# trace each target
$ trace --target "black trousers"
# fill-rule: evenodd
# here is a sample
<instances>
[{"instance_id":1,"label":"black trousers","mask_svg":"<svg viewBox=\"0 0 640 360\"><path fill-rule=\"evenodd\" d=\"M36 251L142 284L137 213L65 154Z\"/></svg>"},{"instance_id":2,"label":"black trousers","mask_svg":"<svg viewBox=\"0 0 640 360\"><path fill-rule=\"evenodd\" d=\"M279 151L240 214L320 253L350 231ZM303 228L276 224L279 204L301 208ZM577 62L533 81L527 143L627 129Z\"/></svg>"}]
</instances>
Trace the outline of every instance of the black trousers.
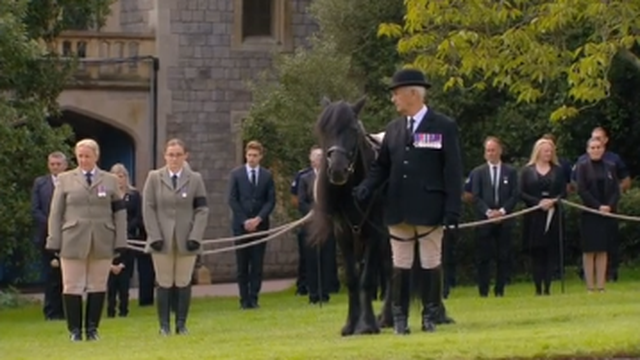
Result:
<instances>
[{"instance_id":1,"label":"black trousers","mask_svg":"<svg viewBox=\"0 0 640 360\"><path fill-rule=\"evenodd\" d=\"M297 234L298 255L299 257L297 273L297 279L296 283L297 293L301 294L305 294L308 292L307 275L307 265L306 260L307 256L306 243L306 236L303 230L299 230Z\"/></svg>"},{"instance_id":2,"label":"black trousers","mask_svg":"<svg viewBox=\"0 0 640 360\"><path fill-rule=\"evenodd\" d=\"M553 253L550 248L541 247L539 248L535 248L531 250L533 277L537 295L541 295L542 293L549 294L552 279L553 271L557 262Z\"/></svg>"},{"instance_id":3,"label":"black trousers","mask_svg":"<svg viewBox=\"0 0 640 360\"><path fill-rule=\"evenodd\" d=\"M313 246L306 244L305 249L306 254L307 280L310 301L315 302L328 300L333 286L333 269L331 268L336 262L331 260L332 254L331 249L332 243L326 242L320 246ZM306 237L307 234L302 235Z\"/></svg>"},{"instance_id":4,"label":"black trousers","mask_svg":"<svg viewBox=\"0 0 640 360\"><path fill-rule=\"evenodd\" d=\"M262 282L263 274L263 266L266 247L266 242L260 244L251 246L241 249L235 251L236 257L237 277L237 281L239 289L241 307L255 307L257 304ZM235 245L243 244L256 241L265 237L259 237L251 239L236 241ZM268 230L262 228L257 231L261 231ZM235 236L242 235L240 234L235 234Z\"/></svg>"},{"instance_id":5,"label":"black trousers","mask_svg":"<svg viewBox=\"0 0 640 360\"><path fill-rule=\"evenodd\" d=\"M511 230L512 228L510 224L495 224L493 225L486 225L478 228L476 235L476 253L477 279L479 292L481 296L487 296L489 292L491 273L490 267L492 259L496 264L496 278L494 292L497 295L503 295L507 279L511 252Z\"/></svg>"},{"instance_id":6,"label":"black trousers","mask_svg":"<svg viewBox=\"0 0 640 360\"><path fill-rule=\"evenodd\" d=\"M450 289L456 287L456 266L455 251L457 239L452 232L445 230L443 235L443 239L441 257L443 273L443 297L447 299L450 292Z\"/></svg>"},{"instance_id":7,"label":"black trousers","mask_svg":"<svg viewBox=\"0 0 640 360\"><path fill-rule=\"evenodd\" d=\"M133 261L130 260L125 262L125 268L117 275L110 271L107 284L107 313L110 317L115 315L116 306L118 309L118 314L121 316L127 316L129 312L129 295L130 283L132 272Z\"/></svg>"},{"instance_id":8,"label":"black trousers","mask_svg":"<svg viewBox=\"0 0 640 360\"><path fill-rule=\"evenodd\" d=\"M138 275L138 290L139 294L138 299L139 306L144 306L153 305L154 301L155 275L152 259L150 254L139 252L137 252L135 258Z\"/></svg>"},{"instance_id":9,"label":"black trousers","mask_svg":"<svg viewBox=\"0 0 640 360\"><path fill-rule=\"evenodd\" d=\"M62 275L60 267L52 267L51 264L52 256L42 249L41 258L44 275L44 294L43 313L46 319L64 319L64 313L62 295L63 286L62 281Z\"/></svg>"}]
</instances>

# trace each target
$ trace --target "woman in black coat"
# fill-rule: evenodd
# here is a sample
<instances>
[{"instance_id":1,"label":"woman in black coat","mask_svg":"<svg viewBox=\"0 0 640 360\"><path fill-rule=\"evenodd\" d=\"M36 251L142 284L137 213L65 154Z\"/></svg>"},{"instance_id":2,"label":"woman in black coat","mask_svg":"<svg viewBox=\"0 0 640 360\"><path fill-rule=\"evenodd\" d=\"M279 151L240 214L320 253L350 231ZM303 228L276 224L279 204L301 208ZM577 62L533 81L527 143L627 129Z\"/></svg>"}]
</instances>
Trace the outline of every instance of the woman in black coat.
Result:
<instances>
[{"instance_id":1,"label":"woman in black coat","mask_svg":"<svg viewBox=\"0 0 640 360\"><path fill-rule=\"evenodd\" d=\"M521 171L519 182L521 198L528 208L542 204L542 208L524 215L523 224L523 251L531 256L536 295L549 295L553 270L558 260L560 246L558 206L557 198L566 196L566 182L563 170L559 165L553 142L547 139L540 139L535 144L529 162Z\"/></svg>"},{"instance_id":2,"label":"woman in black coat","mask_svg":"<svg viewBox=\"0 0 640 360\"><path fill-rule=\"evenodd\" d=\"M587 151L589 159L578 164L576 168L578 194L583 202L584 206L607 213L615 212L620 196L619 182L617 178L615 164L603 160L604 146L600 140L592 138L587 143ZM594 288L594 269L597 288L600 292L604 291L606 277L608 244L611 235L616 233L617 223L615 219L583 211L581 215L581 236L585 279L588 291L592 292Z\"/></svg>"}]
</instances>

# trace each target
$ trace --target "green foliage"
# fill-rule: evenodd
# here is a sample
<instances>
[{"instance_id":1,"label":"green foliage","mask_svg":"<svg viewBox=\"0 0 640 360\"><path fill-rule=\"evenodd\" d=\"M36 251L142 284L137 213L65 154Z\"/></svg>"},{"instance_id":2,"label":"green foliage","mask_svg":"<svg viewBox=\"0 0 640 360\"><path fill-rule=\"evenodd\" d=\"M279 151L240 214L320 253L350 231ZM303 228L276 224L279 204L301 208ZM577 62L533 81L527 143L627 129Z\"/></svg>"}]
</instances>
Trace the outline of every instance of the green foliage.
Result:
<instances>
[{"instance_id":1,"label":"green foliage","mask_svg":"<svg viewBox=\"0 0 640 360\"><path fill-rule=\"evenodd\" d=\"M549 117L554 121L576 116L582 105L596 103L609 96L611 84L607 76L614 56L620 56L640 70L640 60L631 52L640 38L634 31L640 26L640 3L622 0L602 2L588 0L506 1L497 2L488 0L441 1L407 0L405 23L384 23L379 26L379 35L400 38L397 51L410 57L414 65L432 76L446 79L444 90L459 88L482 90L493 87L504 90L516 97L518 103L530 103L545 99L559 102ZM567 85L558 86L562 81Z\"/></svg>"},{"instance_id":2,"label":"green foliage","mask_svg":"<svg viewBox=\"0 0 640 360\"><path fill-rule=\"evenodd\" d=\"M0 289L0 311L8 309L13 309L27 306L31 305L36 302L23 296L15 289L11 287L5 290Z\"/></svg>"},{"instance_id":3,"label":"green foliage","mask_svg":"<svg viewBox=\"0 0 640 360\"><path fill-rule=\"evenodd\" d=\"M33 36L43 34L34 30L49 26L58 31L65 30L69 19L59 13L57 18L50 14L47 6L35 7L33 2L21 0L2 3L0 10L0 92L0 167L3 174L0 178L0 197L3 205L0 209L0 263L10 263L13 268L21 269L32 260L34 248L32 244L32 220L30 212L30 193L34 178L46 173L46 158L49 153L56 150L69 152L65 141L72 135L68 126L52 130L45 118L57 114L56 100L73 68L71 63L63 64L56 61L55 55L47 54L39 38ZM19 281L29 281L29 274L23 274ZM57 1L58 5L74 3Z\"/></svg>"},{"instance_id":4,"label":"green foliage","mask_svg":"<svg viewBox=\"0 0 640 360\"><path fill-rule=\"evenodd\" d=\"M48 42L55 38L61 31L68 30L96 30L104 26L106 18L109 15L110 7L116 0L28 0L28 14L24 21L28 30L29 37L35 39L41 38Z\"/></svg>"},{"instance_id":5,"label":"green foliage","mask_svg":"<svg viewBox=\"0 0 640 360\"><path fill-rule=\"evenodd\" d=\"M254 101L249 114L243 125L244 140L258 139L266 145L265 163L272 168L281 178L281 189L290 183L294 174L300 169L308 166L308 150L315 143L314 126L321 109L320 101L324 95L334 99L355 99L359 89L348 79L350 68L349 57L336 53L334 43L313 38L311 42L313 51L298 49L294 54L277 56L274 60L273 74L265 73L256 81L249 85L254 97Z\"/></svg>"}]
</instances>

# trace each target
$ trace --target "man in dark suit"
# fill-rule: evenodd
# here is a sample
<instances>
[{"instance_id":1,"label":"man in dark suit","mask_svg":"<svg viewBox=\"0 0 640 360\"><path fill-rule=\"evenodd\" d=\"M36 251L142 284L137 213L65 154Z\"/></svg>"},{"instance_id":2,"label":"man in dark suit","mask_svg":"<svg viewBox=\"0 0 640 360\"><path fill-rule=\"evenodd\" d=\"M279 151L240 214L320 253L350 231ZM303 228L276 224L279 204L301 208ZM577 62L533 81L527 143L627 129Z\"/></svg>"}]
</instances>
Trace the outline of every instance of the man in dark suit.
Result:
<instances>
[{"instance_id":1,"label":"man in dark suit","mask_svg":"<svg viewBox=\"0 0 640 360\"><path fill-rule=\"evenodd\" d=\"M404 69L394 74L390 88L394 105L402 116L388 124L379 154L366 179L354 189L354 197L361 202L368 200L372 192L388 180L386 196L385 221L389 227L393 260L393 276L391 292L395 334L409 334L408 319L410 276L415 254L414 249L416 237L419 242L419 254L422 271L422 331L434 331L442 306L442 274L441 258L443 231L443 224L456 232L461 212L463 177L457 125L452 119L425 106L426 91L431 87L420 70Z\"/></svg>"},{"instance_id":2,"label":"man in dark suit","mask_svg":"<svg viewBox=\"0 0 640 360\"><path fill-rule=\"evenodd\" d=\"M44 301L43 312L46 320L64 320L64 313L62 299L62 277L59 262L51 256L50 252L46 251L44 247L48 233L48 220L50 205L58 174L65 171L67 167L67 160L65 155L61 152L53 152L48 157L48 167L50 174L36 178L33 185L31 197L31 209L36 227L36 231L35 242L40 250L45 282Z\"/></svg>"},{"instance_id":3,"label":"man in dark suit","mask_svg":"<svg viewBox=\"0 0 640 360\"><path fill-rule=\"evenodd\" d=\"M305 244L306 252L306 269L310 303L315 304L321 302L328 302L330 298L331 266L332 265L330 244L327 241L318 247ZM298 207L302 216L306 216L311 210L315 201L314 192L314 186L322 155L322 150L316 147L312 149L310 157L312 170L303 175L300 179L298 190ZM306 229L303 227L303 235L306 240Z\"/></svg>"},{"instance_id":4,"label":"man in dark suit","mask_svg":"<svg viewBox=\"0 0 640 360\"><path fill-rule=\"evenodd\" d=\"M476 216L477 220L498 219L512 212L518 202L518 174L516 169L512 166L501 162L502 144L498 138L490 136L484 141L484 155L486 163L475 168L472 172L472 191ZM494 295L498 297L503 296L509 269L511 241L511 233L513 229L513 219L476 227L476 258L479 293L481 297L487 297L489 292L490 274L490 262L494 257L497 267Z\"/></svg>"},{"instance_id":5,"label":"man in dark suit","mask_svg":"<svg viewBox=\"0 0 640 360\"><path fill-rule=\"evenodd\" d=\"M233 212L232 229L234 236L269 230L269 217L275 206L275 185L270 171L259 166L263 155L263 147L258 141L251 141L246 145L245 152L246 164L233 170L230 177L230 185L228 199L228 203ZM239 289L241 309L247 309L258 308L258 296L261 288L263 268L263 262L267 243L256 244L236 251L237 279ZM237 245L257 240L257 237L252 239L237 241Z\"/></svg>"}]
</instances>

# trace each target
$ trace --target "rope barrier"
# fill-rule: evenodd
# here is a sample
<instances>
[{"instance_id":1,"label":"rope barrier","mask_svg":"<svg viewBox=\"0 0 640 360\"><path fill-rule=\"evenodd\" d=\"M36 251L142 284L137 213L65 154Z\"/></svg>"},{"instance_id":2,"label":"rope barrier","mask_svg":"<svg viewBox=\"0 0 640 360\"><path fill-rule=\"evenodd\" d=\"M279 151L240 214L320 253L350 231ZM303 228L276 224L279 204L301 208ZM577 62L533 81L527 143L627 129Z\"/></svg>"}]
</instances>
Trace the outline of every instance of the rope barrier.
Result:
<instances>
[{"instance_id":1,"label":"rope barrier","mask_svg":"<svg viewBox=\"0 0 640 360\"><path fill-rule=\"evenodd\" d=\"M313 210L304 217L295 221L268 230L232 237L206 240L202 241L202 245L238 241L268 235L264 238L243 244L235 245L204 251L200 255L209 255L238 250L248 247L268 242L298 227L308 221L313 214ZM501 222L524 215L531 212L541 209L542 205L538 205L502 216L498 218L487 219L460 224L458 229L471 228ZM620 214L603 212L586 206L563 199L557 199L562 203L571 207L598 215L628 221L633 221L640 222L640 217ZM144 252L145 249L134 245L139 245L146 246L146 241L134 240L128 240L128 248L134 250Z\"/></svg>"}]
</instances>

